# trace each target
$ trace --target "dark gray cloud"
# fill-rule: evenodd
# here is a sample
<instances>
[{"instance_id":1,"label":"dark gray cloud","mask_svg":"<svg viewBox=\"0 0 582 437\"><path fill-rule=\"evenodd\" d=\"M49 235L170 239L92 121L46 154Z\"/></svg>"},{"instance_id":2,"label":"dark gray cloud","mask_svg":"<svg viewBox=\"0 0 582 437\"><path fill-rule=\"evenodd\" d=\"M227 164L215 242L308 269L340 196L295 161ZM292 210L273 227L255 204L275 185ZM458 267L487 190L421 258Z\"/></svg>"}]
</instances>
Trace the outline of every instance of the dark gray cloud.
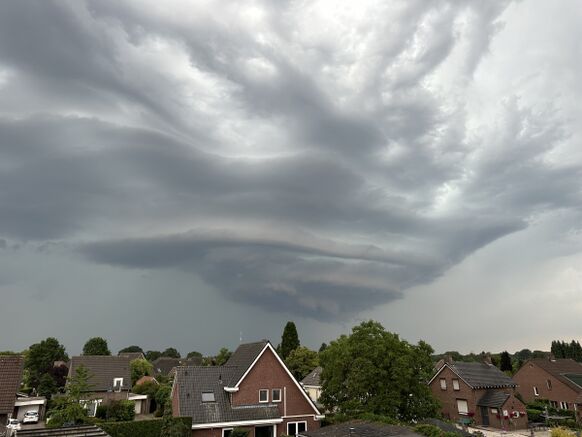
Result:
<instances>
[{"instance_id":1,"label":"dark gray cloud","mask_svg":"<svg viewBox=\"0 0 582 437\"><path fill-rule=\"evenodd\" d=\"M509 25L518 26L514 2L477 3L453 0L431 3L420 1L367 4L359 8L264 1L203 6L176 1L164 5L106 1L21 3L5 2L0 7L0 250L20 244L36 245L43 256L55 256L54 247L96 269L107 266L140 273L188 275L202 281L225 300L334 322L403 298L411 287L429 284L487 245L522 231L550 212L580 213L582 159L569 157L579 136L574 116L561 106L559 82L547 95L532 93L533 82L543 77L537 89L545 89L550 72L540 74L530 66L505 68L504 47L497 43Z\"/></svg>"}]
</instances>

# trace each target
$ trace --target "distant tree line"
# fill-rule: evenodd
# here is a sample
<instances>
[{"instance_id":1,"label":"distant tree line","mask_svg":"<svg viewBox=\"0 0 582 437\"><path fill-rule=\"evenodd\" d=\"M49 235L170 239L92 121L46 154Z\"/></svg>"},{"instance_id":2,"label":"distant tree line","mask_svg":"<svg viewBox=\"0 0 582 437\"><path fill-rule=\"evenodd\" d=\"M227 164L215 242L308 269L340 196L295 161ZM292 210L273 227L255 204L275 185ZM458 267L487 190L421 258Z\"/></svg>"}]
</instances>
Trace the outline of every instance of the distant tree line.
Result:
<instances>
[{"instance_id":1,"label":"distant tree line","mask_svg":"<svg viewBox=\"0 0 582 437\"><path fill-rule=\"evenodd\" d=\"M551 351L552 355L556 358L568 358L576 360L574 361L582 362L582 347L578 341L573 340L569 343L564 341L553 340L551 344Z\"/></svg>"}]
</instances>

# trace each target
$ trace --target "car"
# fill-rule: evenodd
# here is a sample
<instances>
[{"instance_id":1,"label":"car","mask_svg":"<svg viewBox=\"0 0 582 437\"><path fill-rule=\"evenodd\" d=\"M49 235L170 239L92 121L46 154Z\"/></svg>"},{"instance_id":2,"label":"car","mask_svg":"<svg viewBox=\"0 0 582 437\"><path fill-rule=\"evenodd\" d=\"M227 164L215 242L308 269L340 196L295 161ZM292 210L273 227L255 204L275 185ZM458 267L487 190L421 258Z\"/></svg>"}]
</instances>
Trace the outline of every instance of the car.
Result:
<instances>
[{"instance_id":1,"label":"car","mask_svg":"<svg viewBox=\"0 0 582 437\"><path fill-rule=\"evenodd\" d=\"M19 420L11 418L6 426L7 429L16 430L21 430L21 424Z\"/></svg>"},{"instance_id":2,"label":"car","mask_svg":"<svg viewBox=\"0 0 582 437\"><path fill-rule=\"evenodd\" d=\"M38 423L39 421L39 415L37 411L34 411L30 410L32 411L27 411L24 415L22 422L23 424L34 423Z\"/></svg>"}]
</instances>

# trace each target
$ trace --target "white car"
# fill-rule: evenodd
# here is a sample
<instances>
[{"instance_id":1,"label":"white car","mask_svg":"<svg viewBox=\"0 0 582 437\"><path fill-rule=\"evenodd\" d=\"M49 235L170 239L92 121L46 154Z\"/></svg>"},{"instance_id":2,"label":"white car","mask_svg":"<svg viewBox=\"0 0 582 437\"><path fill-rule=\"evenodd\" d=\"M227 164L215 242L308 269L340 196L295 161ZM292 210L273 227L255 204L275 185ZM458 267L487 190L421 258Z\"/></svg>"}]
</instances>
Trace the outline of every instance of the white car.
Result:
<instances>
[{"instance_id":1,"label":"white car","mask_svg":"<svg viewBox=\"0 0 582 437\"><path fill-rule=\"evenodd\" d=\"M37 411L27 411L24 416L22 422L23 424L32 423L38 423L39 421L39 415Z\"/></svg>"},{"instance_id":2,"label":"white car","mask_svg":"<svg viewBox=\"0 0 582 437\"><path fill-rule=\"evenodd\" d=\"M7 429L16 430L21 430L21 422L16 419L11 419L13 418L9 419L8 423L6 426Z\"/></svg>"}]
</instances>

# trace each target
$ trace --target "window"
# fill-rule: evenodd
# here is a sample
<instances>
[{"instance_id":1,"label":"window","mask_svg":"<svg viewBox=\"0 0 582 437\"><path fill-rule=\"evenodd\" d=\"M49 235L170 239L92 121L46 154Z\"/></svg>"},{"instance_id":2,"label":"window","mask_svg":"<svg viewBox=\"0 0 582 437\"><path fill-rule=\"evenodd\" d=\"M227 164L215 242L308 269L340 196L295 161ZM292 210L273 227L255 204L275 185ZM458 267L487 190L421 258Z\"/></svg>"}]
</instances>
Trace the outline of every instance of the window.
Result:
<instances>
[{"instance_id":1,"label":"window","mask_svg":"<svg viewBox=\"0 0 582 437\"><path fill-rule=\"evenodd\" d=\"M537 387L535 386L533 386L534 395L537 396L539 396L539 392Z\"/></svg>"},{"instance_id":2,"label":"window","mask_svg":"<svg viewBox=\"0 0 582 437\"><path fill-rule=\"evenodd\" d=\"M114 391L119 392L120 392L123 385L123 378L114 378L113 383L113 387Z\"/></svg>"},{"instance_id":3,"label":"window","mask_svg":"<svg viewBox=\"0 0 582 437\"><path fill-rule=\"evenodd\" d=\"M441 380L440 378L440 386L442 390L446 390L447 388L447 384L446 379L442 378Z\"/></svg>"},{"instance_id":4,"label":"window","mask_svg":"<svg viewBox=\"0 0 582 437\"><path fill-rule=\"evenodd\" d=\"M491 414L495 415L499 414L498 410L496 409L498 408L491 408Z\"/></svg>"},{"instance_id":5,"label":"window","mask_svg":"<svg viewBox=\"0 0 582 437\"><path fill-rule=\"evenodd\" d=\"M558 403L555 401L549 401L549 403L552 408L556 408L558 407Z\"/></svg>"},{"instance_id":6,"label":"window","mask_svg":"<svg viewBox=\"0 0 582 437\"><path fill-rule=\"evenodd\" d=\"M551 390L552 388L552 383L550 379L546 379L548 380L546 381L548 390Z\"/></svg>"},{"instance_id":7,"label":"window","mask_svg":"<svg viewBox=\"0 0 582 437\"><path fill-rule=\"evenodd\" d=\"M272 392L272 402L281 402L281 389L273 389Z\"/></svg>"},{"instance_id":8,"label":"window","mask_svg":"<svg viewBox=\"0 0 582 437\"><path fill-rule=\"evenodd\" d=\"M259 402L262 403L266 403L270 400L268 398L269 394L269 390L264 389L260 389L262 390L259 390Z\"/></svg>"},{"instance_id":9,"label":"window","mask_svg":"<svg viewBox=\"0 0 582 437\"><path fill-rule=\"evenodd\" d=\"M287 434L291 436L294 436L307 430L307 424L306 420L301 422L288 422L287 425Z\"/></svg>"},{"instance_id":10,"label":"window","mask_svg":"<svg viewBox=\"0 0 582 437\"><path fill-rule=\"evenodd\" d=\"M458 391L460 390L459 381L458 379L453 379L452 382L453 386L453 390Z\"/></svg>"},{"instance_id":11,"label":"window","mask_svg":"<svg viewBox=\"0 0 582 437\"><path fill-rule=\"evenodd\" d=\"M222 431L222 437L230 437L231 434L233 430L233 428L223 428Z\"/></svg>"},{"instance_id":12,"label":"window","mask_svg":"<svg viewBox=\"0 0 582 437\"><path fill-rule=\"evenodd\" d=\"M214 392L203 392L202 395L202 402L215 402L215 399Z\"/></svg>"},{"instance_id":13,"label":"window","mask_svg":"<svg viewBox=\"0 0 582 437\"><path fill-rule=\"evenodd\" d=\"M467 415L469 411L468 410L468 404L467 400L459 399L457 399L457 405L458 413L462 415Z\"/></svg>"},{"instance_id":14,"label":"window","mask_svg":"<svg viewBox=\"0 0 582 437\"><path fill-rule=\"evenodd\" d=\"M568 403L566 402L562 402L561 400L560 405L560 409L567 410L568 408Z\"/></svg>"}]
</instances>

